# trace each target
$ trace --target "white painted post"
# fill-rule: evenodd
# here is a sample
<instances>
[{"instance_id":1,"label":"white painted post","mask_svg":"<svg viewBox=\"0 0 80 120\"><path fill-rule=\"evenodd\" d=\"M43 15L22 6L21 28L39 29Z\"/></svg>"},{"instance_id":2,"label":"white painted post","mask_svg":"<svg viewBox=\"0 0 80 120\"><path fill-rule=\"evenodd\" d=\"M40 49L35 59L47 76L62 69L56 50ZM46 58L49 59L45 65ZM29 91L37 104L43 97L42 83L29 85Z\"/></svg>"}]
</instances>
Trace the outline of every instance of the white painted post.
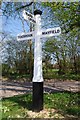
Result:
<instances>
[{"instance_id":1,"label":"white painted post","mask_svg":"<svg viewBox=\"0 0 80 120\"><path fill-rule=\"evenodd\" d=\"M33 78L33 82L43 82L42 69L42 46L40 37L42 33L41 30L41 18L40 14L36 14L35 17L36 22L35 27L35 34L34 32L35 37L33 38L35 38L34 49L34 71Z\"/></svg>"},{"instance_id":2,"label":"white painted post","mask_svg":"<svg viewBox=\"0 0 80 120\"><path fill-rule=\"evenodd\" d=\"M35 37L34 50L34 67L33 82L33 111L39 111L43 109L43 83L42 68L42 50L41 39L40 38L42 33L41 30L41 16L42 12L40 10L36 10L37 11L34 11L35 18L36 22L35 27L34 39Z\"/></svg>"}]
</instances>

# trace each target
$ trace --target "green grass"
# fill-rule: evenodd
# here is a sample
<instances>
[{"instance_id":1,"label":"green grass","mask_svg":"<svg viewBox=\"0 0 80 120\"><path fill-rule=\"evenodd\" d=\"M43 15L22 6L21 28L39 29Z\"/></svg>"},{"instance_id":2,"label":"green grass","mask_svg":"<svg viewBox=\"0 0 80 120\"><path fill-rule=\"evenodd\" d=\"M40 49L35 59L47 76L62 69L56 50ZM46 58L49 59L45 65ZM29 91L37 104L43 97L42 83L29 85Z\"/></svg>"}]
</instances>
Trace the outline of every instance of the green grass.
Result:
<instances>
[{"instance_id":1,"label":"green grass","mask_svg":"<svg viewBox=\"0 0 80 120\"><path fill-rule=\"evenodd\" d=\"M45 95L45 106L48 108L54 108L58 110L58 111L62 111L63 115L64 114L76 115L76 116L80 115L80 108L78 104L79 102L79 98L80 98L79 94L75 93L56 93L54 94L49 94Z\"/></svg>"},{"instance_id":2,"label":"green grass","mask_svg":"<svg viewBox=\"0 0 80 120\"><path fill-rule=\"evenodd\" d=\"M27 112L27 110L29 110L31 106L31 95L27 94L29 95L22 95L9 98L6 98L2 100L2 118L10 118L8 117L12 118L16 118L21 117L19 118L24 118L28 117Z\"/></svg>"},{"instance_id":3,"label":"green grass","mask_svg":"<svg viewBox=\"0 0 80 120\"><path fill-rule=\"evenodd\" d=\"M69 115L80 116L80 106L78 104L80 101L79 102L80 98L80 95L77 93L61 93L47 94L48 93L44 94L44 108L49 109L55 109L60 113L64 115L69 114ZM32 95L30 94L24 94L26 95L21 95L13 97L3 99L2 102L2 118L27 118L29 117L27 113L30 109L31 111L32 103ZM1 100L0 102L1 104Z\"/></svg>"}]
</instances>

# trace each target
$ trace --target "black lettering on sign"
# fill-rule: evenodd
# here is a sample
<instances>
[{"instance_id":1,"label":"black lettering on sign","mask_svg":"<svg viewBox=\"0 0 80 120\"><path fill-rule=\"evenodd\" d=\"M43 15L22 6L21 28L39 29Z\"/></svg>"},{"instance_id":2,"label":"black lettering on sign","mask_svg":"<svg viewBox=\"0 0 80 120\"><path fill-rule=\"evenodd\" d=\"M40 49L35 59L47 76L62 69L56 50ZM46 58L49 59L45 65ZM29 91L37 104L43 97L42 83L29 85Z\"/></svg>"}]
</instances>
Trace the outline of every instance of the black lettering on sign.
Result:
<instances>
[{"instance_id":1,"label":"black lettering on sign","mask_svg":"<svg viewBox=\"0 0 80 120\"><path fill-rule=\"evenodd\" d=\"M42 32L42 35L46 34L44 33L46 32Z\"/></svg>"},{"instance_id":2,"label":"black lettering on sign","mask_svg":"<svg viewBox=\"0 0 80 120\"><path fill-rule=\"evenodd\" d=\"M46 32L42 32L42 35L50 34L51 32L52 31L48 31Z\"/></svg>"},{"instance_id":3,"label":"black lettering on sign","mask_svg":"<svg viewBox=\"0 0 80 120\"><path fill-rule=\"evenodd\" d=\"M26 16L27 15L30 17L34 17L32 15L26 12Z\"/></svg>"},{"instance_id":4,"label":"black lettering on sign","mask_svg":"<svg viewBox=\"0 0 80 120\"><path fill-rule=\"evenodd\" d=\"M26 35L18 36L18 38L23 38L28 37L32 37L32 34L28 34Z\"/></svg>"},{"instance_id":5,"label":"black lettering on sign","mask_svg":"<svg viewBox=\"0 0 80 120\"><path fill-rule=\"evenodd\" d=\"M42 35L51 34L59 33L61 31L58 29L52 29L54 30L43 32L42 31Z\"/></svg>"},{"instance_id":6,"label":"black lettering on sign","mask_svg":"<svg viewBox=\"0 0 80 120\"><path fill-rule=\"evenodd\" d=\"M36 23L36 21L30 17L29 16L29 20L30 20L35 23Z\"/></svg>"},{"instance_id":7,"label":"black lettering on sign","mask_svg":"<svg viewBox=\"0 0 80 120\"><path fill-rule=\"evenodd\" d=\"M53 32L51 31L46 32L49 34Z\"/></svg>"},{"instance_id":8,"label":"black lettering on sign","mask_svg":"<svg viewBox=\"0 0 80 120\"><path fill-rule=\"evenodd\" d=\"M54 32L55 33L57 33L55 29Z\"/></svg>"},{"instance_id":9,"label":"black lettering on sign","mask_svg":"<svg viewBox=\"0 0 80 120\"><path fill-rule=\"evenodd\" d=\"M42 32L42 35L46 34L44 33L46 32Z\"/></svg>"},{"instance_id":10,"label":"black lettering on sign","mask_svg":"<svg viewBox=\"0 0 80 120\"><path fill-rule=\"evenodd\" d=\"M54 31L56 32L54 33L59 33L61 31L58 29Z\"/></svg>"},{"instance_id":11,"label":"black lettering on sign","mask_svg":"<svg viewBox=\"0 0 80 120\"><path fill-rule=\"evenodd\" d=\"M57 32L58 33L61 31L58 29Z\"/></svg>"},{"instance_id":12,"label":"black lettering on sign","mask_svg":"<svg viewBox=\"0 0 80 120\"><path fill-rule=\"evenodd\" d=\"M55 33L54 29L52 32L53 33Z\"/></svg>"}]
</instances>

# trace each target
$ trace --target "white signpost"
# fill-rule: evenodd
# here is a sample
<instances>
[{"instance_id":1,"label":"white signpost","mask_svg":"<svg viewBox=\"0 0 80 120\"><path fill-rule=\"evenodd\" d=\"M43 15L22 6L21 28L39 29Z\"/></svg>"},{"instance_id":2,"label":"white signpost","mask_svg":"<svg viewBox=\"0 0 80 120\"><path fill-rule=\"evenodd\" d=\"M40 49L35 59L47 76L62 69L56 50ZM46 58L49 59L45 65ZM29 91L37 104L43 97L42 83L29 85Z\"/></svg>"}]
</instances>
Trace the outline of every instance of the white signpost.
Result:
<instances>
[{"instance_id":1,"label":"white signpost","mask_svg":"<svg viewBox=\"0 0 80 120\"><path fill-rule=\"evenodd\" d=\"M40 38L50 37L55 36L57 36L61 34L61 28L59 27L54 27L56 28L51 28L44 30L39 31L39 34ZM25 33L27 32L23 33L17 35L17 39L18 41L29 40L35 38L34 35L35 37L35 31L31 31L33 32L29 32Z\"/></svg>"},{"instance_id":2,"label":"white signpost","mask_svg":"<svg viewBox=\"0 0 80 120\"><path fill-rule=\"evenodd\" d=\"M34 48L34 67L33 82L33 109L32 107L33 111L39 111L43 109L43 82L42 67L42 47L41 43L42 43L40 38L50 37L55 36L57 36L61 34L61 28L59 27L51 28L44 30L41 29L41 16L42 12L40 10L36 10L34 11L34 15L33 15L29 13L24 10L23 12L23 16L25 20L28 20L34 24L35 24L35 31L34 31L27 33L23 33L18 35L17 38L18 41L33 39L33 38L35 39Z\"/></svg>"}]
</instances>

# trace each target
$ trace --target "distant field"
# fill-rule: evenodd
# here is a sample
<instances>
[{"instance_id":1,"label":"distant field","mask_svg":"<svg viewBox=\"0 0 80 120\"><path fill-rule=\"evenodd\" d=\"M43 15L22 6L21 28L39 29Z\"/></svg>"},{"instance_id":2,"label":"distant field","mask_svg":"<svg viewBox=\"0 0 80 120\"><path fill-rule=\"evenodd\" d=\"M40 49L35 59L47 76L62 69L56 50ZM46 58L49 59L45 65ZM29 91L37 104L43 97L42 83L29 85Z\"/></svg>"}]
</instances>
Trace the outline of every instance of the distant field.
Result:
<instances>
[{"instance_id":1,"label":"distant field","mask_svg":"<svg viewBox=\"0 0 80 120\"><path fill-rule=\"evenodd\" d=\"M45 71L43 75L45 79L60 79L64 80L62 79L67 80L65 79L72 80L80 80L80 74L73 74L69 73L63 74L58 74L59 69L48 69L46 73Z\"/></svg>"},{"instance_id":2,"label":"distant field","mask_svg":"<svg viewBox=\"0 0 80 120\"><path fill-rule=\"evenodd\" d=\"M43 78L46 79L53 79L66 80L78 80L79 82L80 78L80 74L68 73L66 71L66 74L58 74L59 69L48 69L47 71L43 70ZM11 79L16 79L25 78L30 81L31 79L32 81L31 75L29 74L21 74L23 75L19 74L9 74L11 75L6 76L8 75L4 75L3 77L7 77Z\"/></svg>"}]
</instances>

